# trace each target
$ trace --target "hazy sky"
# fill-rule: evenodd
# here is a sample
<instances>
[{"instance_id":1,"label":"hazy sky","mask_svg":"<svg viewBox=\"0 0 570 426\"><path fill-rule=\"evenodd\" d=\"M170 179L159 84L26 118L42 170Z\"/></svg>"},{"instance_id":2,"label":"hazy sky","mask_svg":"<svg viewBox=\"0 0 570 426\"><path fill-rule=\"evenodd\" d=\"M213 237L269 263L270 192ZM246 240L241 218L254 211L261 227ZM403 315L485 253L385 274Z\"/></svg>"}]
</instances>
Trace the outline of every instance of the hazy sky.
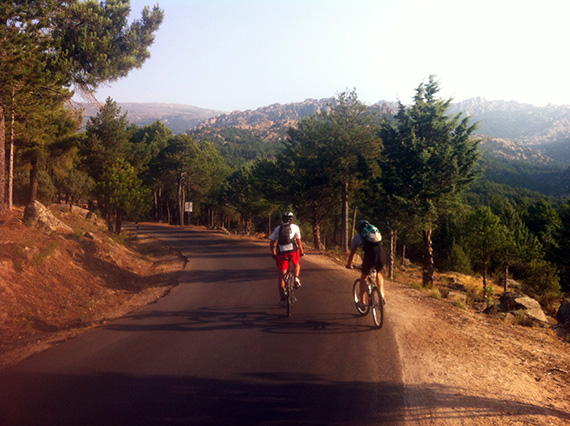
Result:
<instances>
[{"instance_id":1,"label":"hazy sky","mask_svg":"<svg viewBox=\"0 0 570 426\"><path fill-rule=\"evenodd\" d=\"M151 50L151 58L139 69L131 71L128 77L101 88L96 97L102 102L109 96L119 102L159 102L184 104L224 111L253 109L275 103L283 104L330 97L348 89L355 89L361 102L372 104L382 100L411 102L415 88L432 74L437 76L441 86L440 96L458 101L479 96L489 100L514 100L538 105L570 103L570 1L565 0L193 0L161 0L159 4L166 14ZM144 5L154 6L157 0L131 0L132 17L139 17Z\"/></svg>"}]
</instances>

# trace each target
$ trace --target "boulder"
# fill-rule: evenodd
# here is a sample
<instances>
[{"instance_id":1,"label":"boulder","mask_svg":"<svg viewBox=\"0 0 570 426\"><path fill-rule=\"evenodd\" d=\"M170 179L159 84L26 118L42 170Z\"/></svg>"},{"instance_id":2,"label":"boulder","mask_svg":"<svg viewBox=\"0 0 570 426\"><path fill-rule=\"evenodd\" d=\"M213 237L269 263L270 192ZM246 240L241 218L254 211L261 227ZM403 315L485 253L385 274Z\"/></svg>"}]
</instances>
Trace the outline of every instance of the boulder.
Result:
<instances>
[{"instance_id":1,"label":"boulder","mask_svg":"<svg viewBox=\"0 0 570 426\"><path fill-rule=\"evenodd\" d=\"M539 303L535 300L525 295L512 292L501 295L500 299L501 307L504 312L521 311L525 312L525 316L529 323L541 325L545 325L548 321Z\"/></svg>"},{"instance_id":2,"label":"boulder","mask_svg":"<svg viewBox=\"0 0 570 426\"><path fill-rule=\"evenodd\" d=\"M453 277L453 279L449 286L451 288L452 288L456 290L465 291L467 290L465 285L459 278L455 277Z\"/></svg>"},{"instance_id":3,"label":"boulder","mask_svg":"<svg viewBox=\"0 0 570 426\"><path fill-rule=\"evenodd\" d=\"M37 201L36 201L25 207L23 223L28 226L32 226L45 233L50 234L54 232L67 233L73 233L73 229L55 217L44 205Z\"/></svg>"},{"instance_id":4,"label":"boulder","mask_svg":"<svg viewBox=\"0 0 570 426\"><path fill-rule=\"evenodd\" d=\"M561 304L559 309L556 315L556 318L558 322L568 328L570 328L570 302L565 300L561 303Z\"/></svg>"},{"instance_id":5,"label":"boulder","mask_svg":"<svg viewBox=\"0 0 570 426\"><path fill-rule=\"evenodd\" d=\"M467 303L467 295L464 293L456 291L449 291L447 298L451 300L455 300L459 301L463 303Z\"/></svg>"}]
</instances>

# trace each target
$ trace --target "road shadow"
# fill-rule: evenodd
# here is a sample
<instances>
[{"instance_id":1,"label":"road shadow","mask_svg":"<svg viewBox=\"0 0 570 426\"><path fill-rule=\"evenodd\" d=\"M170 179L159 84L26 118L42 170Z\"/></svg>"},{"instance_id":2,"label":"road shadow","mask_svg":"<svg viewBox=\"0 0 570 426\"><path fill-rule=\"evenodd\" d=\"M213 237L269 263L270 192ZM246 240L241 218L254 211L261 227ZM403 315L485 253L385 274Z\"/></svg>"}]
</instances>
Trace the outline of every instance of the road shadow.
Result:
<instances>
[{"instance_id":1,"label":"road shadow","mask_svg":"<svg viewBox=\"0 0 570 426\"><path fill-rule=\"evenodd\" d=\"M162 332L185 332L189 333L257 329L265 333L302 335L309 334L339 334L378 331L372 324L372 320L365 322L354 323L354 319L361 315L349 313L333 313L327 312L299 313L287 318L285 309L273 305L235 306L214 306L204 307L194 310L170 311L149 310L136 312L125 316L122 320L102 326L104 329L122 332L147 332L151 331Z\"/></svg>"},{"instance_id":2,"label":"road shadow","mask_svg":"<svg viewBox=\"0 0 570 426\"><path fill-rule=\"evenodd\" d=\"M8 426L55 425L61 426L120 425L155 426L184 425L366 425L380 424L391 425L425 421L434 424L453 422L459 424L467 420L476 421L483 418L496 424L504 424L514 419L533 419L534 424L546 424L553 420L570 420L568 413L531 403L518 402L506 395L483 397L470 395L468 390L444 385L426 387L419 385L407 386L394 383L353 381L346 382L330 381L323 377L309 374L295 375L280 373L257 372L226 380L195 377L159 375L155 376L135 376L111 373L84 375L36 374L31 373L13 374L7 372L0 374L0 424ZM413 401L406 410L406 401Z\"/></svg>"}]
</instances>

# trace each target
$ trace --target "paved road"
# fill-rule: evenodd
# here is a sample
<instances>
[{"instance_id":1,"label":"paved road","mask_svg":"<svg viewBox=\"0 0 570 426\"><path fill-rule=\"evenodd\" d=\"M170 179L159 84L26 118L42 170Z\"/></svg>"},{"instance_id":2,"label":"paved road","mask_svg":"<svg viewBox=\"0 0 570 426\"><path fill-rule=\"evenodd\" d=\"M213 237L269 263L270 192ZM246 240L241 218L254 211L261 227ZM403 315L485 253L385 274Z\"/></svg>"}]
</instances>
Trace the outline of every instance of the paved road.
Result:
<instances>
[{"instance_id":1,"label":"paved road","mask_svg":"<svg viewBox=\"0 0 570 426\"><path fill-rule=\"evenodd\" d=\"M260 425L345 425L404 424L404 387L387 304L387 319L382 330L373 330L371 317L358 317L350 298L352 273L319 260L317 254L303 257L302 283L292 318L286 318L284 309L278 307L275 267L267 246L228 238L210 232L143 224L140 231L167 241L190 260L178 286L166 297L123 318L92 330L75 339L29 358L15 367L0 372L0 426L47 425Z\"/></svg>"}]
</instances>

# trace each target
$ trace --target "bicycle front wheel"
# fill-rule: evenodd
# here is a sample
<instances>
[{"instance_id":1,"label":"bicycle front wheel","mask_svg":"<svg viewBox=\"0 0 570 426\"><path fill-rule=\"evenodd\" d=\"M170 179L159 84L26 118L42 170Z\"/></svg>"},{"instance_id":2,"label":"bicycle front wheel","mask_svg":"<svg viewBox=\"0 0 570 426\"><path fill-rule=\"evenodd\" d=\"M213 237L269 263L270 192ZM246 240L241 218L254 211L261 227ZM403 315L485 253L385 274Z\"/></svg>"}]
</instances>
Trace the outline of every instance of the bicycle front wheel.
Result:
<instances>
[{"instance_id":1,"label":"bicycle front wheel","mask_svg":"<svg viewBox=\"0 0 570 426\"><path fill-rule=\"evenodd\" d=\"M371 306L374 323L377 328L381 328L383 324L383 319L384 311L383 300L379 290L376 286L372 290L370 304Z\"/></svg>"},{"instance_id":2,"label":"bicycle front wheel","mask_svg":"<svg viewBox=\"0 0 570 426\"><path fill-rule=\"evenodd\" d=\"M359 307L360 297L360 279L358 279L354 282L353 289L353 301L357 310L361 316L367 315L367 314L369 310L369 305L365 302L364 306ZM365 294L365 299L367 295L368 294Z\"/></svg>"}]
</instances>

